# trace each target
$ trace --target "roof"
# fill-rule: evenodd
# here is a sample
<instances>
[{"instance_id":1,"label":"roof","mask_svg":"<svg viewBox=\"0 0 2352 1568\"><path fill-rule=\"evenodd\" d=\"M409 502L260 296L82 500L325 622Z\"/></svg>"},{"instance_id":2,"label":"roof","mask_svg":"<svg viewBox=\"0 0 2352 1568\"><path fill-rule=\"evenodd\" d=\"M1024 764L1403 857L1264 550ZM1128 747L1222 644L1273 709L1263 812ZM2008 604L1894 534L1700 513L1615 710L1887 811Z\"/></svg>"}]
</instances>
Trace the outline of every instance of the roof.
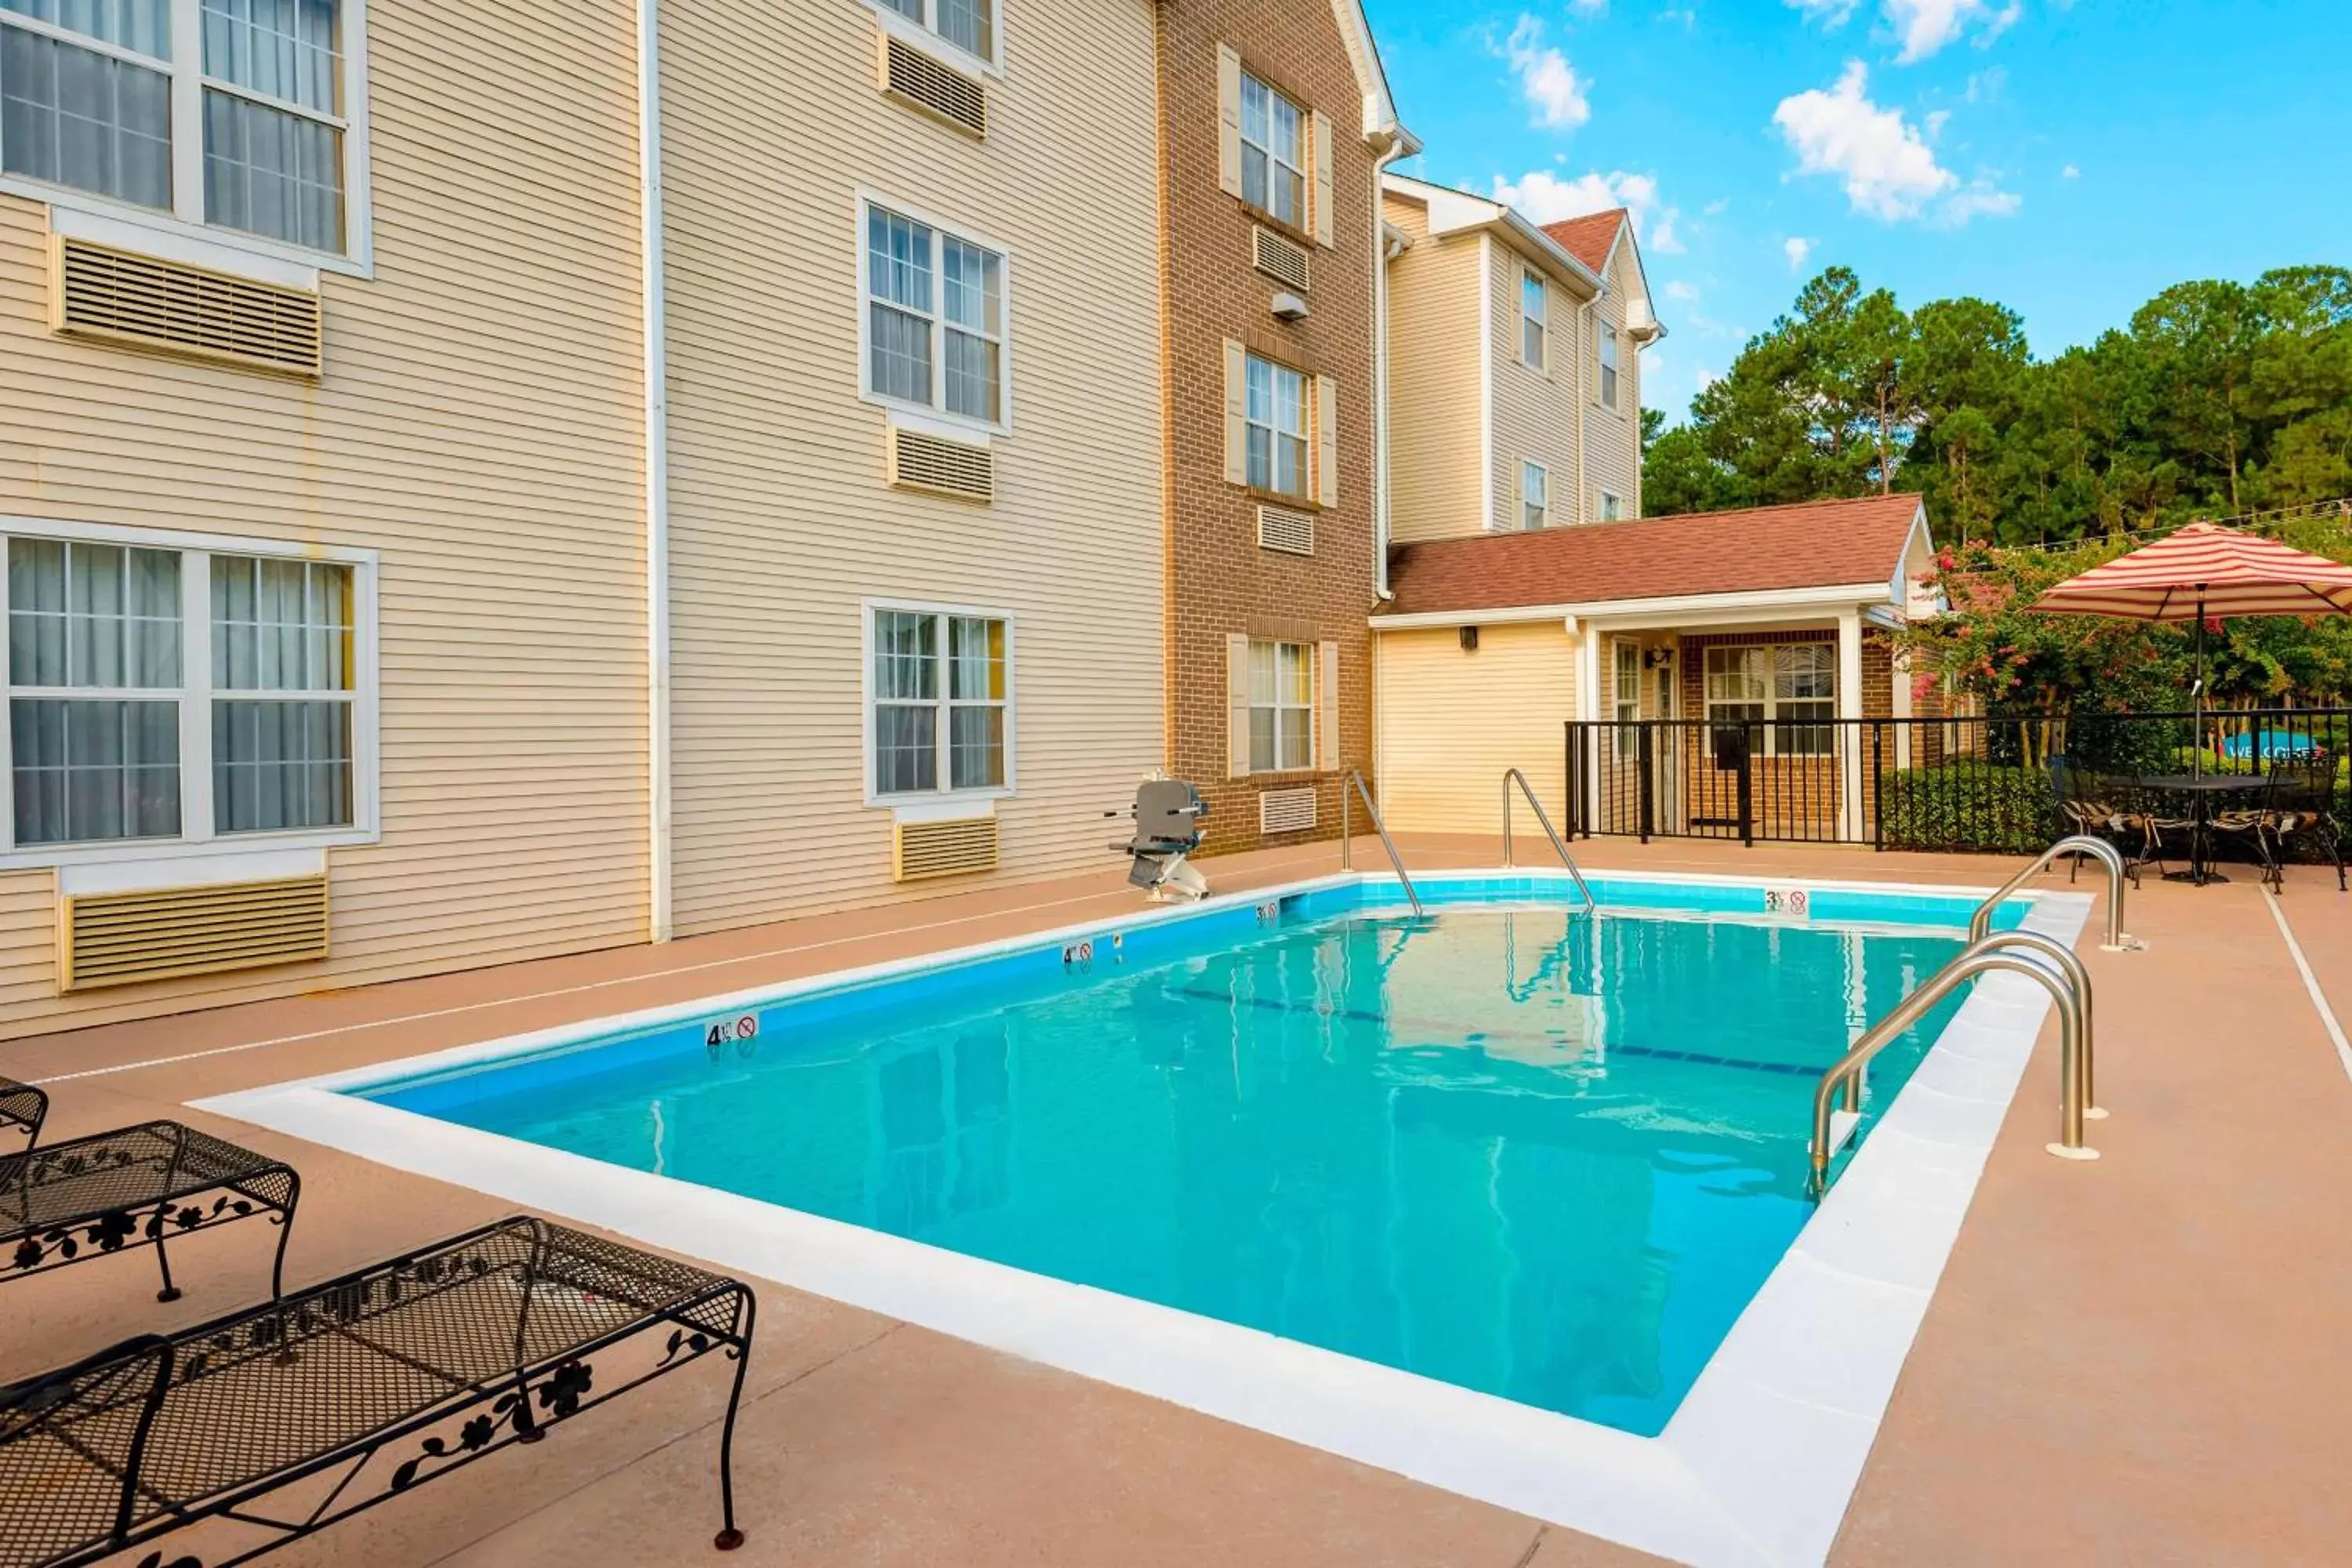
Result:
<instances>
[{"instance_id":1,"label":"roof","mask_svg":"<svg viewBox=\"0 0 2352 1568\"><path fill-rule=\"evenodd\" d=\"M1590 298L1606 286L1601 275L1567 251L1555 239L1506 203L1459 189L1398 174L1391 170L1382 174L1382 192L1421 204L1428 209L1431 233L1441 237L1486 229L1504 234L1559 279L1583 297Z\"/></svg>"},{"instance_id":2,"label":"roof","mask_svg":"<svg viewBox=\"0 0 2352 1568\"><path fill-rule=\"evenodd\" d=\"M1629 216L1628 208L1620 207L1542 226L1543 232L1597 274L1604 272L1622 226Z\"/></svg>"},{"instance_id":3,"label":"roof","mask_svg":"<svg viewBox=\"0 0 2352 1568\"><path fill-rule=\"evenodd\" d=\"M1423 615L1895 583L1923 510L1918 495L1899 494L1466 537L1403 545L1391 553L1391 583L1394 596L1382 616Z\"/></svg>"},{"instance_id":4,"label":"roof","mask_svg":"<svg viewBox=\"0 0 2352 1568\"><path fill-rule=\"evenodd\" d=\"M1370 141L1390 141L1403 155L1421 151L1421 142L1399 122L1391 89L1362 0L1333 0L1333 13L1355 70L1363 99L1361 132Z\"/></svg>"}]
</instances>

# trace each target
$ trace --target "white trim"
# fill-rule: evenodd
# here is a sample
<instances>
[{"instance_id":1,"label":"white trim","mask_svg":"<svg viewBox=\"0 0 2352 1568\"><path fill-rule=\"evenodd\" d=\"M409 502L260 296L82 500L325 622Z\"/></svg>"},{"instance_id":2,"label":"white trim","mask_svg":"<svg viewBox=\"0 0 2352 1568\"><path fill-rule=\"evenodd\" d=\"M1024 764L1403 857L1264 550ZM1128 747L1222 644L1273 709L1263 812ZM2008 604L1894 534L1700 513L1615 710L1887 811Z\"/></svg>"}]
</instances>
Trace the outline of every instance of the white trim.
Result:
<instances>
[{"instance_id":1,"label":"white trim","mask_svg":"<svg viewBox=\"0 0 2352 1568\"><path fill-rule=\"evenodd\" d=\"M646 575L648 743L648 934L652 943L667 942L674 930L672 661L667 416L666 212L664 200L659 46L660 0L638 0L637 100L640 195L642 380Z\"/></svg>"},{"instance_id":2,"label":"white trim","mask_svg":"<svg viewBox=\"0 0 2352 1568\"><path fill-rule=\"evenodd\" d=\"M860 726L864 805L869 808L899 810L949 805L939 820L992 814L971 809L976 804L1017 796L1018 616L1007 609L872 595L860 600ZM949 708L945 667L948 655L944 633L936 657L941 661L940 694L935 700L941 716L935 767L941 786L935 791L882 793L877 789L874 725L874 619L877 610L1001 621L1005 626L1004 781L1001 785L962 789L947 788L944 784L951 775L946 717Z\"/></svg>"},{"instance_id":3,"label":"white trim","mask_svg":"<svg viewBox=\"0 0 2352 1568\"><path fill-rule=\"evenodd\" d=\"M67 897L139 890L218 885L322 875L326 871L327 851L324 847L229 851L216 844L205 847L206 852L68 865L58 868L58 892Z\"/></svg>"},{"instance_id":4,"label":"white trim","mask_svg":"<svg viewBox=\"0 0 2352 1568\"><path fill-rule=\"evenodd\" d=\"M1491 236L1483 233L1479 236L1480 318L1480 445L1482 473L1483 526L1488 532L1496 530L1497 518L1495 466L1496 447L1495 343L1497 328L1495 318L1494 284L1495 258Z\"/></svg>"},{"instance_id":5,"label":"white trim","mask_svg":"<svg viewBox=\"0 0 2352 1568\"><path fill-rule=\"evenodd\" d=\"M2279 897L2259 895L2269 910L2285 944L2291 959L2348 1079L2352 1079L2352 1041L2340 1023L2288 921Z\"/></svg>"},{"instance_id":6,"label":"white trim","mask_svg":"<svg viewBox=\"0 0 2352 1568\"><path fill-rule=\"evenodd\" d=\"M1527 520L1527 482L1529 469L1541 477L1544 498L1541 521L1531 526L1537 529L1552 527L1552 498L1554 493L1549 468L1543 462L1523 457L1520 460L1520 472L1518 476L1518 514L1514 520L1514 524L1524 531L1531 528Z\"/></svg>"},{"instance_id":7,"label":"white trim","mask_svg":"<svg viewBox=\"0 0 2352 1568\"><path fill-rule=\"evenodd\" d=\"M1637 521L1625 513L1625 498L1620 493L1606 487L1596 487L1596 521L1610 522ZM1618 512L1616 518L1607 515L1610 502L1614 502Z\"/></svg>"},{"instance_id":8,"label":"white trim","mask_svg":"<svg viewBox=\"0 0 2352 1568\"><path fill-rule=\"evenodd\" d=\"M342 0L338 23L342 61L342 112L321 112L206 78L202 62L201 0L169 0L173 60L161 61L11 12L5 24L169 75L174 210L163 211L17 174L0 174L0 192L47 205L54 232L67 235L73 225L90 221L101 231L69 235L267 282L283 282L288 267L310 270L311 281L286 285L315 289L317 270L369 278L374 276L367 0ZM211 224L203 217L204 93L208 87L329 125L342 135L344 252L331 253Z\"/></svg>"},{"instance_id":9,"label":"white trim","mask_svg":"<svg viewBox=\"0 0 2352 1568\"><path fill-rule=\"evenodd\" d=\"M966 440L982 432L1010 436L1014 419L1013 372L1014 257L1011 247L962 222L942 218L919 204L909 204L861 186L854 193L856 296L854 303L857 349L856 377L859 401L898 415L913 415L939 424L943 432ZM934 235L932 278L935 301L931 313L933 385L943 400L945 379L943 340L945 331L944 279L938 263L940 244L950 237L993 253L1000 260L1003 280L1000 330L995 340L1000 347L1000 417L993 421L955 414L940 404L919 404L875 392L871 380L870 310L872 302L867 232L869 209L877 206L929 227Z\"/></svg>"},{"instance_id":10,"label":"white trim","mask_svg":"<svg viewBox=\"0 0 2352 1568\"><path fill-rule=\"evenodd\" d=\"M1608 291L1606 280L1520 214L1505 204L1392 172L1384 176L1384 188L1422 203L1428 208L1431 233L1438 238L1475 232L1490 237L1500 231L1523 247L1566 285L1580 285L1594 298Z\"/></svg>"},{"instance_id":11,"label":"white trim","mask_svg":"<svg viewBox=\"0 0 2352 1568\"><path fill-rule=\"evenodd\" d=\"M1828 620L1838 606L1874 605L1883 600L1885 584L1866 584L1625 600L1418 612L1372 616L1367 623L1376 631L1537 620L1602 618L1618 629L1632 629L1632 622L1679 619L1688 625L1690 617L1742 618L1769 622L1783 620Z\"/></svg>"},{"instance_id":12,"label":"white trim","mask_svg":"<svg viewBox=\"0 0 2352 1568\"><path fill-rule=\"evenodd\" d=\"M1240 1327L835 1221L351 1098L348 1091L1003 953L1035 951L1337 886L1395 887L1391 875L1338 876L574 1025L195 1101L194 1108L330 1145L377 1163L458 1184L1147 1394L1664 1557L1704 1565L1820 1563L1827 1555L2049 1008L2046 994L2019 975L1980 981L1717 1348L1659 1437L1645 1438ZM2025 926L2071 944L2090 914L2086 895L2032 894ZM1764 887L1766 879L1606 873L1605 881ZM1979 889L1821 882L1812 889L1956 896ZM1566 873L1432 873L1423 888L1496 876L1566 884Z\"/></svg>"},{"instance_id":13,"label":"white trim","mask_svg":"<svg viewBox=\"0 0 2352 1568\"><path fill-rule=\"evenodd\" d=\"M876 0L854 0L873 13L882 29L966 72L998 78L1003 76L1003 7L1001 0L989 0L992 9L991 35L992 53L988 58L976 55L951 41L924 23L909 18ZM937 0L926 0L927 13L936 16Z\"/></svg>"}]
</instances>

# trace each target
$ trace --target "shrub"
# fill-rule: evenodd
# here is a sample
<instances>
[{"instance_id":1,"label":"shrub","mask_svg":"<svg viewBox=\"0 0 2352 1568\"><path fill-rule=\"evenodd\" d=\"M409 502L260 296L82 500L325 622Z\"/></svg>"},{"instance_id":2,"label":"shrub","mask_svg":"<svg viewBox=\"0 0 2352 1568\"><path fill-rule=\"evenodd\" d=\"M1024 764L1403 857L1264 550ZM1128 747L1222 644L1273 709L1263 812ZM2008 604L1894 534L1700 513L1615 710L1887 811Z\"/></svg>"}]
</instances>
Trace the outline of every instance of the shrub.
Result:
<instances>
[{"instance_id":1,"label":"shrub","mask_svg":"<svg viewBox=\"0 0 2352 1568\"><path fill-rule=\"evenodd\" d=\"M1886 848L2016 854L2032 853L2048 847L2064 833L2063 821L2049 775L2042 771L1965 763L1940 767L1894 771L1882 774L1878 815L1879 842Z\"/></svg>"}]
</instances>

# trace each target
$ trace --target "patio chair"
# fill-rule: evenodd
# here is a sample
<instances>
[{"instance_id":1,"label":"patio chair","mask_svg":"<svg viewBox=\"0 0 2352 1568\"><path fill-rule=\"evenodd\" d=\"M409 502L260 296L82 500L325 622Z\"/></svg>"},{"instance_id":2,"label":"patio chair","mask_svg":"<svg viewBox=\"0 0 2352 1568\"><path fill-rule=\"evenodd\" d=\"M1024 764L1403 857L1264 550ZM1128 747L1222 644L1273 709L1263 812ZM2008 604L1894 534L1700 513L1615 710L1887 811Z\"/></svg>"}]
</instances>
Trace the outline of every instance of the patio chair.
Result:
<instances>
[{"instance_id":1,"label":"patio chair","mask_svg":"<svg viewBox=\"0 0 2352 1568\"><path fill-rule=\"evenodd\" d=\"M2262 804L2254 809L2232 809L2213 814L2208 824L2209 831L2215 836L2251 844L2263 868L2260 880L2276 891L2283 891L2283 871L2279 858L2273 854L2272 842L2277 836L2278 813L2277 803L2284 764L2273 769L2263 792Z\"/></svg>"},{"instance_id":2,"label":"patio chair","mask_svg":"<svg viewBox=\"0 0 2352 1568\"><path fill-rule=\"evenodd\" d=\"M723 1551L743 1543L731 1510L731 1442L751 1345L755 1300L743 1283L532 1218L515 1217L195 1328L129 1341L76 1364L0 1391L0 1563L10 1568L79 1568L210 1521L220 1546L200 1559L211 1568L232 1568L515 1444L536 1442L572 1416L719 1350L736 1365L719 1446ZM140 1561L159 1565L168 1554L158 1548Z\"/></svg>"},{"instance_id":3,"label":"patio chair","mask_svg":"<svg viewBox=\"0 0 2352 1568\"><path fill-rule=\"evenodd\" d=\"M0 1129L16 1128L25 1133L25 1147L29 1149L37 1142L49 1107L49 1097L45 1089L0 1076Z\"/></svg>"},{"instance_id":4,"label":"patio chair","mask_svg":"<svg viewBox=\"0 0 2352 1568\"><path fill-rule=\"evenodd\" d=\"M2199 829L2192 805L2178 794L2136 778L2124 793L2130 805L2126 808L2144 836L2145 846L2141 858L2142 864L2155 864L2160 877L2169 875L2167 867L2168 837L2174 847L2185 848L2192 862L2195 858L2194 836Z\"/></svg>"},{"instance_id":5,"label":"patio chair","mask_svg":"<svg viewBox=\"0 0 2352 1568\"><path fill-rule=\"evenodd\" d=\"M285 1163L177 1123L160 1121L0 1156L0 1264L20 1277L147 1246L154 1247L162 1277L161 1302L178 1300L166 1249L166 1240L249 1217L272 1216L279 1230L272 1277L272 1295L281 1288L284 1257L299 1194L299 1175Z\"/></svg>"},{"instance_id":6,"label":"patio chair","mask_svg":"<svg viewBox=\"0 0 2352 1568\"><path fill-rule=\"evenodd\" d=\"M2336 811L2336 763L2332 757L2283 761L2273 771L2265 831L2276 851L2276 860L2284 863L2290 840L2309 840L2323 847L2337 871L2340 891L2347 890L2347 874L2343 851L2344 828ZM2275 884L2283 893L2283 874Z\"/></svg>"},{"instance_id":7,"label":"patio chair","mask_svg":"<svg viewBox=\"0 0 2352 1568\"><path fill-rule=\"evenodd\" d=\"M2148 843L2148 830L2143 818L2128 808L2127 792L2120 787L2117 781L2069 765L2057 773L2060 809L2072 832L2100 837L2115 845L2125 855L2126 870L2137 887ZM2070 860L2070 882L2080 869L2080 856Z\"/></svg>"}]
</instances>

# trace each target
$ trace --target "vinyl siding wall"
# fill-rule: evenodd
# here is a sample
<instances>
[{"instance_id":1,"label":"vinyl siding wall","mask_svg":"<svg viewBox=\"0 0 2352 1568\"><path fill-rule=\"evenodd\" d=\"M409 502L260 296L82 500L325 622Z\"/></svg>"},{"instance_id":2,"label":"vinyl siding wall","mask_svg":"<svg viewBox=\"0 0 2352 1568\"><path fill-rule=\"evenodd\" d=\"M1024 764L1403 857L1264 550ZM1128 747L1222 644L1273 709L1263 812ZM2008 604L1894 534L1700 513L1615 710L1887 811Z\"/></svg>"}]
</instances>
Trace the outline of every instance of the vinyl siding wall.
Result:
<instances>
[{"instance_id":1,"label":"vinyl siding wall","mask_svg":"<svg viewBox=\"0 0 2352 1568\"><path fill-rule=\"evenodd\" d=\"M712 0L666 8L663 37L669 258L675 712L675 919L680 934L960 889L971 880L892 884L892 810L866 805L861 600L873 596L971 605L1013 616L1018 795L997 802L1005 878L1110 867L1103 814L1122 805L1163 752L1163 545L1152 12L1147 0L1026 0L1003 8L1003 76L990 78L990 133L978 142L882 96L876 88L876 14L855 0ZM995 438L997 500L981 507L890 489L885 483L886 416L858 396L860 192L1007 249L1013 429Z\"/></svg>"},{"instance_id":2,"label":"vinyl siding wall","mask_svg":"<svg viewBox=\"0 0 2352 1568\"><path fill-rule=\"evenodd\" d=\"M1389 267L1391 537L1399 543L1476 533L1486 527L1482 473L1483 424L1479 321L1483 239L1475 235L1444 240L1430 237L1425 206L1391 194L1384 203L1387 218L1414 240Z\"/></svg>"},{"instance_id":3,"label":"vinyl siding wall","mask_svg":"<svg viewBox=\"0 0 2352 1568\"><path fill-rule=\"evenodd\" d=\"M1558 621L1484 626L1476 652L1463 652L1455 627L1376 634L1382 810L1389 827L1397 830L1499 834L1501 824L1501 781L1507 768L1519 767L1557 822L1566 801L1565 724L1575 716L1577 648ZM1523 829L1539 834L1532 820Z\"/></svg>"},{"instance_id":4,"label":"vinyl siding wall","mask_svg":"<svg viewBox=\"0 0 2352 1568\"><path fill-rule=\"evenodd\" d=\"M1545 369L1531 368L1521 357L1521 279L1528 269L1527 260L1507 245L1489 246L1495 374L1495 448L1491 479L1496 499L1496 526L1502 530L1522 527L1520 479L1523 461L1543 464L1549 475L1549 524L1559 526L1591 519L1578 514L1577 434L1579 302L1556 282L1549 282L1549 327Z\"/></svg>"},{"instance_id":5,"label":"vinyl siding wall","mask_svg":"<svg viewBox=\"0 0 2352 1568\"><path fill-rule=\"evenodd\" d=\"M0 870L0 1037L628 942L646 935L646 732L634 25L630 0L382 0L370 7L376 277L325 277L326 376L316 385L75 343L47 331L47 205L0 195L0 513L379 549L382 633L382 843L330 851L335 957L319 963L58 997L54 873Z\"/></svg>"},{"instance_id":6,"label":"vinyl siding wall","mask_svg":"<svg viewBox=\"0 0 2352 1568\"><path fill-rule=\"evenodd\" d=\"M1641 283L1627 246L1621 244L1609 278L1610 287L1593 309L1594 323L1587 330L1585 382L1590 401L1586 415L1585 452L1589 477L1584 499L1589 521L1600 520L1600 492L1605 488L1624 499L1626 519L1639 516L1639 411L1641 405L1640 355L1632 338L1624 332L1626 300ZM1618 409L1612 411L1600 402L1598 321L1606 321L1618 327L1620 379Z\"/></svg>"}]
</instances>

